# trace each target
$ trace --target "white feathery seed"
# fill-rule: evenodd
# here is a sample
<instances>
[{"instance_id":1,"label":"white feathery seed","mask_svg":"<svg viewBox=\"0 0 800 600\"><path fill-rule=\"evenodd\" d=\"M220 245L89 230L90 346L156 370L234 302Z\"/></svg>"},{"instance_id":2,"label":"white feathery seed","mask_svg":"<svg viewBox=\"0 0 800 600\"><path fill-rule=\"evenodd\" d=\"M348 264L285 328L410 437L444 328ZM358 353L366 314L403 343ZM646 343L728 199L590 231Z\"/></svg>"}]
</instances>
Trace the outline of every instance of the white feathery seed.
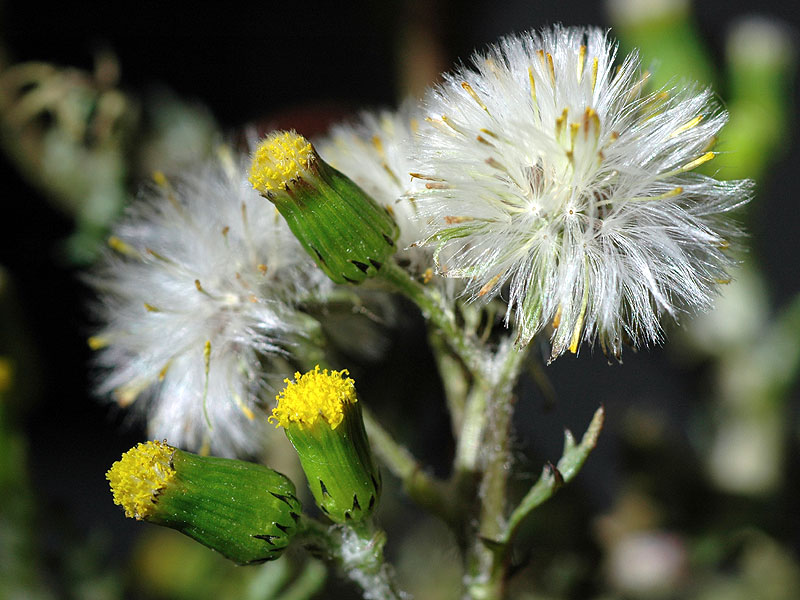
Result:
<instances>
[{"instance_id":1,"label":"white feathery seed","mask_svg":"<svg viewBox=\"0 0 800 600\"><path fill-rule=\"evenodd\" d=\"M723 182L692 171L715 156L711 148L727 116L715 102L710 91L681 86L647 94L647 77L635 53L615 64L617 47L601 29L557 27L506 38L473 57L472 63L446 76L443 84L429 91L424 102L426 117L417 142L423 164L419 190L415 191L425 242L435 249L436 264L443 275L467 279L469 298L486 300L507 293L507 324L513 313L520 346L551 324L552 358L597 339L605 352L619 358L623 342L644 345L662 341L661 316L708 309L732 262L727 248L738 232L725 213L749 199L750 182Z\"/></svg>"},{"instance_id":2,"label":"white feathery seed","mask_svg":"<svg viewBox=\"0 0 800 600\"><path fill-rule=\"evenodd\" d=\"M206 450L221 456L245 455L259 450L267 418L262 413L274 393L270 380L278 387L283 376L270 374L270 360L291 352L295 344L306 339L314 325L310 317L295 310L299 301L323 297L333 285L303 250L276 209L249 186L245 178L247 157L228 158L185 174L174 187L164 180L143 193L110 237L111 249L89 279L100 295L96 314L103 326L89 342L100 349L96 360L103 369L98 392L111 395L123 406L131 404L147 417L149 436L189 450Z\"/></svg>"}]
</instances>

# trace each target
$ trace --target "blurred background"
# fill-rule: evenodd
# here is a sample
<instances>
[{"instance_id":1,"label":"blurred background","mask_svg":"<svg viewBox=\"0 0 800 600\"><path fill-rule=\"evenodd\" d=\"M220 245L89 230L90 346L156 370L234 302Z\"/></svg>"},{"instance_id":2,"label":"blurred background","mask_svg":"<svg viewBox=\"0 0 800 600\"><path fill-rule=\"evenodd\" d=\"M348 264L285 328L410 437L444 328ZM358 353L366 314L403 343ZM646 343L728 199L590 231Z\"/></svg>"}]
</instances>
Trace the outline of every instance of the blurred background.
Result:
<instances>
[{"instance_id":1,"label":"blurred background","mask_svg":"<svg viewBox=\"0 0 800 600\"><path fill-rule=\"evenodd\" d=\"M437 74L500 36L552 24L609 26L625 51L638 46L658 85L694 80L713 86L732 115L708 171L723 179L756 178L757 196L739 215L750 235L743 263L714 313L671 327L665 347L623 354L624 365L609 365L600 352L564 357L544 368L546 351L532 353L541 365L522 380L515 419L519 497L535 481L544 462L559 457L564 427L581 433L600 403L607 408L606 430L580 476L533 516L520 538L512 598L605 598L792 599L800 597L800 398L796 379L800 357L800 272L797 245L800 228L796 74L800 6L787 2L641 0L538 2L389 1L381 2L226 3L148 2L120 6L94 0L48 8L33 1L0 3L0 179L3 191L0 245L0 598L354 598L356 592L298 554L258 568L235 568L179 534L128 520L113 503L103 474L118 456L144 437L142 425L92 394L89 291L80 281L115 217L154 170L178 174L182 166L208 156L220 141L237 139L244 126L293 127L310 137L365 108L391 107L435 81ZM444 476L452 451L448 422L420 318L403 305L399 324L383 332L392 361L350 364L363 395L423 460ZM420 598L458 598L458 557L445 528L417 511L390 482L378 518L389 531L388 555L397 565L401 585ZM419 382L419 394L403 395L408 381Z\"/></svg>"}]
</instances>

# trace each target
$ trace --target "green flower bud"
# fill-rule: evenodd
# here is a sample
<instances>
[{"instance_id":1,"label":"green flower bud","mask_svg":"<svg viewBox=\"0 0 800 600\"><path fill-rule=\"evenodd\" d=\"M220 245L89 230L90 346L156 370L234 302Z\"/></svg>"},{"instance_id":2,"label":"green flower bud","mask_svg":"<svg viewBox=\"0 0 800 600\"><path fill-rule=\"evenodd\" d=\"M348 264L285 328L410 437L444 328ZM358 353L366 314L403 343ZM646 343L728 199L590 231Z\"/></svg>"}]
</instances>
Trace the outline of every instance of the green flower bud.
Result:
<instances>
[{"instance_id":1,"label":"green flower bud","mask_svg":"<svg viewBox=\"0 0 800 600\"><path fill-rule=\"evenodd\" d=\"M353 380L346 377L348 371L321 371L318 366L304 375L295 374L295 382L286 379L287 387L277 396L278 404L269 420L284 428L288 438L296 449L317 505L333 522L342 523L360 521L371 514L379 499L381 487L380 474L373 460L354 386Z\"/></svg>"},{"instance_id":2,"label":"green flower bud","mask_svg":"<svg viewBox=\"0 0 800 600\"><path fill-rule=\"evenodd\" d=\"M264 139L254 154L249 179L254 188L274 204L286 220L293 233L326 274L337 283L358 283L377 274L384 262L394 254L399 230L391 215L347 177L322 160L309 141L295 132L278 131Z\"/></svg>"},{"instance_id":3,"label":"green flower bud","mask_svg":"<svg viewBox=\"0 0 800 600\"><path fill-rule=\"evenodd\" d=\"M301 509L293 483L281 474L261 465L235 460L201 456L181 451L162 442L154 441L140 444L123 455L121 460L114 463L106 476L110 483L115 503L124 507L126 516L176 529L239 564L252 564L276 559L288 545L296 531Z\"/></svg>"}]
</instances>

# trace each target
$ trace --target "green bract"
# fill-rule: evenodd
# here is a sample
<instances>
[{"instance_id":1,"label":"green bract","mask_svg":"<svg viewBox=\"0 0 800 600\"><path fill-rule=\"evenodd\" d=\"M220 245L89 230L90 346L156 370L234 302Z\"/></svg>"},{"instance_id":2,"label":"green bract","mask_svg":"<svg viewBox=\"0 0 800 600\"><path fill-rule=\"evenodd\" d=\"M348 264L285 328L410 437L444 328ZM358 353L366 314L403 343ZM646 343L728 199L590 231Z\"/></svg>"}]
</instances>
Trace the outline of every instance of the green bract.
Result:
<instances>
[{"instance_id":1,"label":"green bract","mask_svg":"<svg viewBox=\"0 0 800 600\"><path fill-rule=\"evenodd\" d=\"M250 181L255 189L274 204L286 220L293 233L326 274L336 283L358 283L377 274L384 262L394 254L399 230L391 215L345 175L333 168L320 158L309 142L294 132L277 132L266 138L256 151L251 168Z\"/></svg>"},{"instance_id":2,"label":"green bract","mask_svg":"<svg viewBox=\"0 0 800 600\"><path fill-rule=\"evenodd\" d=\"M293 483L283 475L264 466L237 460L200 456L179 450L160 442L147 442L129 451L107 473L116 503L123 505L128 516L176 529L239 564L252 564L276 559L289 544L297 530L301 509Z\"/></svg>"}]
</instances>

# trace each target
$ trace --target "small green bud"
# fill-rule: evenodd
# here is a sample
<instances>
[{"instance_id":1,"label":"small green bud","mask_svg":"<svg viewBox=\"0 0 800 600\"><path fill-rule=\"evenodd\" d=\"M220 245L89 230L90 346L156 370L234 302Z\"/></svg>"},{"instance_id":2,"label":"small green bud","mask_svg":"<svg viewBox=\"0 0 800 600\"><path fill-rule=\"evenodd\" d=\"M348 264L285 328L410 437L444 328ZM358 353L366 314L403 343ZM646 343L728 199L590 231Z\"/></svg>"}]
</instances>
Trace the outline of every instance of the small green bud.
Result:
<instances>
[{"instance_id":1,"label":"small green bud","mask_svg":"<svg viewBox=\"0 0 800 600\"><path fill-rule=\"evenodd\" d=\"M396 250L395 241L399 234L399 229L390 214L346 176L325 162L317 153L310 142L295 132L278 131L264 139L254 154L249 179L254 188L274 204L286 220L293 233L326 274L336 283L358 283L375 275Z\"/></svg>"},{"instance_id":2,"label":"small green bud","mask_svg":"<svg viewBox=\"0 0 800 600\"><path fill-rule=\"evenodd\" d=\"M361 521L372 513L380 497L381 485L380 473L375 465L364 427L361 409L358 403L353 380L346 377L348 371L320 371L318 366L304 375L295 374L295 382L286 381L287 387L277 396L278 404L269 420L285 428L286 435L296 449L317 505L333 522L342 523Z\"/></svg>"},{"instance_id":3,"label":"small green bud","mask_svg":"<svg viewBox=\"0 0 800 600\"><path fill-rule=\"evenodd\" d=\"M239 564L252 564L276 559L289 544L296 531L302 508L295 495L295 487L288 478L264 466L237 460L201 456L181 451L162 442L153 441L140 444L123 455L121 460L114 463L106 476L110 483L115 503L123 506L126 516L176 529Z\"/></svg>"}]
</instances>

